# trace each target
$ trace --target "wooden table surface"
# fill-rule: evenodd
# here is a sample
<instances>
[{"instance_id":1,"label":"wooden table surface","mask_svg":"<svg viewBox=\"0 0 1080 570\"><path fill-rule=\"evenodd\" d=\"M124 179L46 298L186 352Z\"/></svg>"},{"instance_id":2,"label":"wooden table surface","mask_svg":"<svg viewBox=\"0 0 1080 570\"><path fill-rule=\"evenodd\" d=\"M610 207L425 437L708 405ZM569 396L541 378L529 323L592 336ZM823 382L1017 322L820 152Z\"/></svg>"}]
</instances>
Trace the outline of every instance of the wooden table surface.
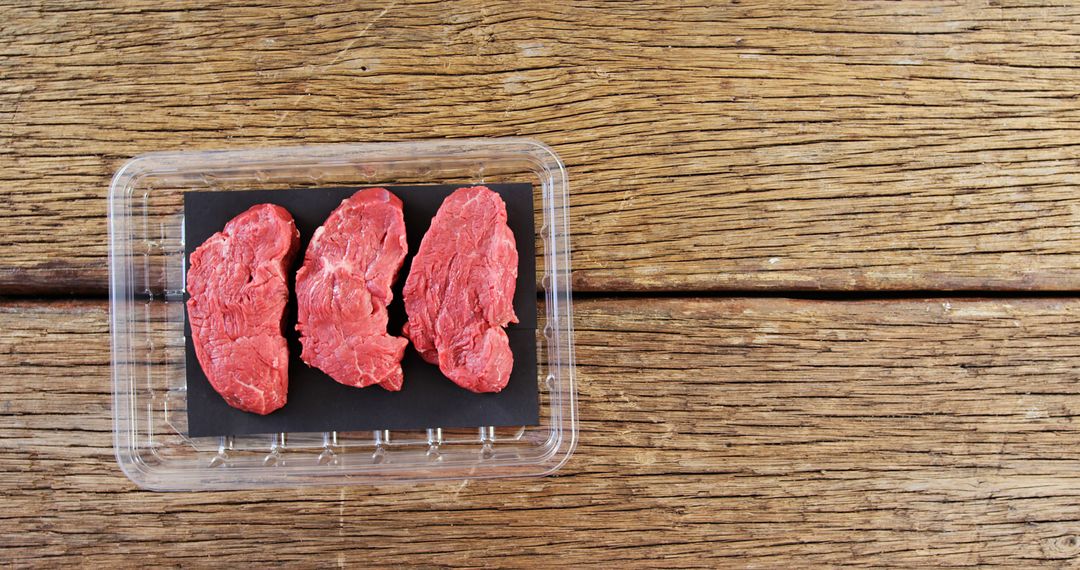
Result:
<instances>
[{"instance_id":1,"label":"wooden table surface","mask_svg":"<svg viewBox=\"0 0 1080 570\"><path fill-rule=\"evenodd\" d=\"M1065 2L672 2L389 2L367 5L312 2L289 6L239 0L207 6L166 1L109 3L75 0L0 7L0 332L0 560L23 566L239 565L664 566L952 565L1071 566L1080 561L1080 346L1080 9ZM577 453L557 476L539 479L259 491L167 494L140 491L118 471L112 447L105 196L111 174L126 158L153 150L511 135L533 136L551 145L569 166L581 435Z\"/></svg>"}]
</instances>

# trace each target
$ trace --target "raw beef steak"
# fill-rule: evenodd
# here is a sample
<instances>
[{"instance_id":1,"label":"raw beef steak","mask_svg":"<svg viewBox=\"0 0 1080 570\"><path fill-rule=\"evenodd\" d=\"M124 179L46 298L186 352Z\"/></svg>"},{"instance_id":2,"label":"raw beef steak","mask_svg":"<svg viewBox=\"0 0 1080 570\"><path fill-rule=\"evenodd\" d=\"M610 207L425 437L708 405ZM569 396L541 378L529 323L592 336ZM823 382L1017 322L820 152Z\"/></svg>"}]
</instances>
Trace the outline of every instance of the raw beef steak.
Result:
<instances>
[{"instance_id":1,"label":"raw beef steak","mask_svg":"<svg viewBox=\"0 0 1080 570\"><path fill-rule=\"evenodd\" d=\"M443 374L460 386L475 392L499 392L507 385L513 364L513 358L504 326L511 322L518 322L512 304L517 279L518 255L513 234L507 224L506 205L498 194L483 186L458 189L443 202L421 242L404 287L403 296L409 320L403 331L426 361L438 365Z\"/></svg>"},{"instance_id":2,"label":"raw beef steak","mask_svg":"<svg viewBox=\"0 0 1080 570\"><path fill-rule=\"evenodd\" d=\"M283 207L260 203L230 220L223 230L213 235L191 253L187 279L188 299L187 306L192 338L197 358L212 387L234 408L265 415L285 405L288 391L288 352L281 328L289 293L286 272L299 246L299 235L291 215Z\"/></svg>"},{"instance_id":3,"label":"raw beef steak","mask_svg":"<svg viewBox=\"0 0 1080 570\"><path fill-rule=\"evenodd\" d=\"M401 390L403 379L400 363L408 343L406 339L389 335L386 330L388 320L387 307L392 298L391 288L407 254L406 234L401 200L385 189L369 188L358 192L343 202L314 233L296 279L298 306L297 330L301 332L302 358L309 365L321 369L339 383L356 387L378 384L388 390Z\"/></svg>"}]
</instances>

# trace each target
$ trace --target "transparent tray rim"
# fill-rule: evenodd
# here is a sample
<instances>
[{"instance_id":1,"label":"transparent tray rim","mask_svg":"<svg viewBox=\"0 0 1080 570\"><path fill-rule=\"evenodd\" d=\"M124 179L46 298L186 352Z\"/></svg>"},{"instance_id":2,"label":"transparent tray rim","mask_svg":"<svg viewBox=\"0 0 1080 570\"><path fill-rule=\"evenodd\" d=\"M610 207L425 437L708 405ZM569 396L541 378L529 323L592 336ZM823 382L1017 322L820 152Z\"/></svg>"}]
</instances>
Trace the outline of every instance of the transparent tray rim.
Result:
<instances>
[{"instance_id":1,"label":"transparent tray rim","mask_svg":"<svg viewBox=\"0 0 1080 570\"><path fill-rule=\"evenodd\" d=\"M560 469L575 451L578 435L570 274L570 247L567 215L569 191L566 168L550 146L529 138L490 138L330 144L224 150L157 152L136 156L121 167L113 177L108 196L110 248L109 258L115 455L120 468L134 482L144 489L170 491L360 484L550 475ZM543 223L538 231L545 247L541 282L547 318L544 332L548 346L547 378L551 422L549 436L534 455L501 460L497 453L488 459L432 465L381 463L351 463L330 467L305 464L274 466L238 466L225 469L196 466L170 466L155 459L155 449L140 444L138 399L130 328L137 286L131 280L134 255L128 233L134 191L144 176L165 173L190 174L201 178L263 181L290 169L374 163L395 164L435 164L474 162L499 159L521 161L535 178L543 196ZM362 186L379 184L365 181Z\"/></svg>"}]
</instances>

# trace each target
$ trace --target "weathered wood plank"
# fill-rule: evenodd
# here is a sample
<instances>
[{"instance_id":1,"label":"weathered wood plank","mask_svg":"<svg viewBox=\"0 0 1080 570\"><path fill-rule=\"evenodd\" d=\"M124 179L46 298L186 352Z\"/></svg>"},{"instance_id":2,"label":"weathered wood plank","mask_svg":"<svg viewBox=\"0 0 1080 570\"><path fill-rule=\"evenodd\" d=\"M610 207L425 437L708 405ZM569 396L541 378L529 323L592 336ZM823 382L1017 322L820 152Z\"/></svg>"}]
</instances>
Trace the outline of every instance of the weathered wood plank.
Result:
<instances>
[{"instance_id":1,"label":"weathered wood plank","mask_svg":"<svg viewBox=\"0 0 1080 570\"><path fill-rule=\"evenodd\" d=\"M1080 207L1077 203L1080 60L1077 6L1014 2L801 3L750 1L697 6L671 2L629 3L390 2L363 8L309 2L302 6L234 0L210 6L140 1L116 5L93 2L5 6L0 38L0 292L105 292L105 193L110 175L127 157L152 150L475 136L532 135L554 146L570 167L573 190L574 279L581 290L902 289L1070 290L1078 288Z\"/></svg>"},{"instance_id":2,"label":"weathered wood plank","mask_svg":"<svg viewBox=\"0 0 1080 570\"><path fill-rule=\"evenodd\" d=\"M158 494L138 491L118 472L111 452L107 311L100 302L3 304L0 311L0 449L0 492L4 506L0 557L15 564L129 565L133 557L161 564L281 563L560 566L619 561L640 566L991 565L1068 564L1080 553L1080 424L1076 421L1080 367L1080 299L912 300L837 302L769 299L582 300L576 306L582 430L580 448L560 476L544 479L250 492Z\"/></svg>"}]
</instances>

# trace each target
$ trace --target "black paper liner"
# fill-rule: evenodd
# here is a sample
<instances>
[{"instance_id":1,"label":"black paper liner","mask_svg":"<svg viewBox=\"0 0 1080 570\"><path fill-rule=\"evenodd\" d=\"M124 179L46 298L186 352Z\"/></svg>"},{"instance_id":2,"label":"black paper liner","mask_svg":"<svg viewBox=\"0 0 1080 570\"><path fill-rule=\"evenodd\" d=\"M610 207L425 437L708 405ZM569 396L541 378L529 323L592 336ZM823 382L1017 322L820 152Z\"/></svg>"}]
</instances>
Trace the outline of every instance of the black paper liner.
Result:
<instances>
[{"instance_id":1,"label":"black paper liner","mask_svg":"<svg viewBox=\"0 0 1080 570\"><path fill-rule=\"evenodd\" d=\"M300 360L301 345L295 329L296 315L295 297L290 295L285 326L290 354L288 403L266 417L231 408L211 386L197 361L185 312L188 435L192 437L291 432L309 432L536 425L540 419L537 380L537 311L533 193L531 184L485 184L506 201L508 219L519 253L518 279L513 303L520 322L506 328L515 362L507 388L496 394L476 394L455 385L435 366L423 361L410 344L403 359L404 385L400 392L389 392L377 386L359 389L339 384L318 369L309 367ZM257 204L270 203L282 206L292 214L300 233L300 249L291 274L301 265L311 235L342 201L364 187L185 193L185 268L191 252L238 214ZM441 202L456 189L470 185L383 186L402 199L409 252L394 288L394 299L389 308L389 333L398 336L406 319L401 292L411 261Z\"/></svg>"}]
</instances>

